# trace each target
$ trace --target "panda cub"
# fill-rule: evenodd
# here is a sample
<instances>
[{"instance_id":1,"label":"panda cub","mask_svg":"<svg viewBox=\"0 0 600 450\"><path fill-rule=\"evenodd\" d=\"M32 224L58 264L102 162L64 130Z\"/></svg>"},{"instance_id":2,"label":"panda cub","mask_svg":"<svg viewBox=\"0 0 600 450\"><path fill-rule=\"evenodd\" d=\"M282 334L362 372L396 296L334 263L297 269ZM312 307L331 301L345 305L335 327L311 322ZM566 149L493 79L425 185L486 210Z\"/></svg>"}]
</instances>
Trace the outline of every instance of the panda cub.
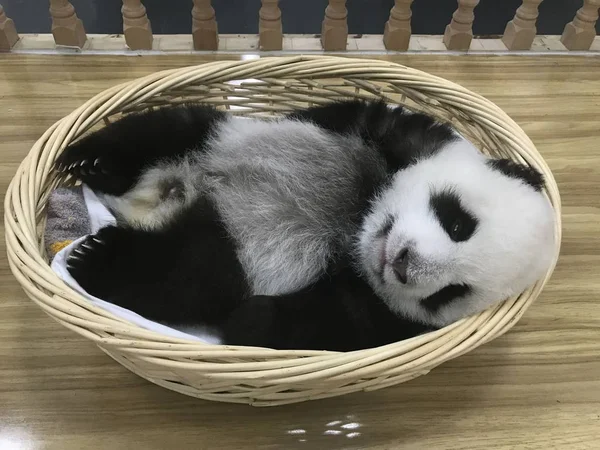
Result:
<instances>
[{"instance_id":1,"label":"panda cub","mask_svg":"<svg viewBox=\"0 0 600 450\"><path fill-rule=\"evenodd\" d=\"M241 118L199 104L172 106L127 116L71 144L57 159L57 169L75 176L96 192L118 221L86 239L67 256L68 270L86 292L158 322L176 327L217 326L224 344L290 349L349 351L387 344L442 327L526 289L544 274L554 259L554 215L550 204L542 192L544 180L535 169L508 160L487 158L449 127L426 116L382 103L350 100L304 109L275 119Z\"/></svg>"}]
</instances>

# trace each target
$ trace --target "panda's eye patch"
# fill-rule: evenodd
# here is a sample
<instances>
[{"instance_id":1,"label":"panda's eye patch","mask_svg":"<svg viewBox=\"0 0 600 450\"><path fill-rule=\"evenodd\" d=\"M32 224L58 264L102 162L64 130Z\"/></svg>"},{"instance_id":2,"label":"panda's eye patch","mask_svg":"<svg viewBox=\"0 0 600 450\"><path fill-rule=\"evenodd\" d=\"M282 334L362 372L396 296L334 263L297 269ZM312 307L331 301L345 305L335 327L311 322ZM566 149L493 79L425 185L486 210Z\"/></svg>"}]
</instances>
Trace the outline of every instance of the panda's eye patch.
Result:
<instances>
[{"instance_id":1,"label":"panda's eye patch","mask_svg":"<svg viewBox=\"0 0 600 450\"><path fill-rule=\"evenodd\" d=\"M459 196L452 190L448 189L440 192L432 193L430 200L430 206L442 227L451 239L456 242L462 242L467 240L472 236L476 229L478 224L478 220L462 206Z\"/></svg>"}]
</instances>

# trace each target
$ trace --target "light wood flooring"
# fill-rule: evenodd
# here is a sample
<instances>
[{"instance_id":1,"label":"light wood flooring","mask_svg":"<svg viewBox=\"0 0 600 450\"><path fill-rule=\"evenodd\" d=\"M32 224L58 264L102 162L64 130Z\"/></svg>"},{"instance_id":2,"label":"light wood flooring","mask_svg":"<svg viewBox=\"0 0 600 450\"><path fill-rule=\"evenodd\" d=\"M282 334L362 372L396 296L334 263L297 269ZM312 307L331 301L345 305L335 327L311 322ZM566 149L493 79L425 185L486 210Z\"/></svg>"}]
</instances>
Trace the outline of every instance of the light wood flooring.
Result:
<instances>
[{"instance_id":1,"label":"light wood flooring","mask_svg":"<svg viewBox=\"0 0 600 450\"><path fill-rule=\"evenodd\" d=\"M498 339L440 367L428 375L393 388L289 406L263 409L207 402L189 398L148 383L123 368L83 338L55 323L27 298L9 271L3 238L0 242L0 449L171 449L300 448L323 449L352 448L391 449L600 449L600 57L442 56L406 55L386 58L446 77L491 99L507 111L528 133L555 173L563 197L564 231L562 254L555 275L540 298L510 332ZM201 63L218 57L188 55L144 56L22 55L0 55L0 190L3 194L19 162L47 127L98 92L123 81L163 69Z\"/></svg>"}]
</instances>

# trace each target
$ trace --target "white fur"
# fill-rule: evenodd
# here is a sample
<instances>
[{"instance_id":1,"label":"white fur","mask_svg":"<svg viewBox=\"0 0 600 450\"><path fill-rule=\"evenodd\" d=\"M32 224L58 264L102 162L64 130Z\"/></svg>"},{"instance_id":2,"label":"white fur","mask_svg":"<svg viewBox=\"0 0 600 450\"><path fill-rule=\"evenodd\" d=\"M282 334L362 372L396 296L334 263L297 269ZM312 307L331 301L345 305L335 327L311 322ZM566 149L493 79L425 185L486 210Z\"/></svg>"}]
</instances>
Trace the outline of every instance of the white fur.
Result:
<instances>
[{"instance_id":1,"label":"white fur","mask_svg":"<svg viewBox=\"0 0 600 450\"><path fill-rule=\"evenodd\" d=\"M430 158L397 173L390 187L377 198L359 236L358 250L361 266L374 288L392 309L417 321L443 326L468 315L479 312L499 301L521 292L543 276L554 258L554 217L550 203L544 196L519 180L507 177L485 164L486 158L464 139L460 139ZM480 221L475 234L465 242L453 242L441 227L429 205L431 189L455 188L464 206ZM473 293L464 298L452 302L432 314L421 305L419 300L428 297L447 285L455 283L472 285ZM408 268L409 283L405 285L395 279L390 263L406 245L415 256ZM377 237L377 233L389 216L394 217L394 225L387 239ZM384 282L377 275L382 253L385 255Z\"/></svg>"}]
</instances>

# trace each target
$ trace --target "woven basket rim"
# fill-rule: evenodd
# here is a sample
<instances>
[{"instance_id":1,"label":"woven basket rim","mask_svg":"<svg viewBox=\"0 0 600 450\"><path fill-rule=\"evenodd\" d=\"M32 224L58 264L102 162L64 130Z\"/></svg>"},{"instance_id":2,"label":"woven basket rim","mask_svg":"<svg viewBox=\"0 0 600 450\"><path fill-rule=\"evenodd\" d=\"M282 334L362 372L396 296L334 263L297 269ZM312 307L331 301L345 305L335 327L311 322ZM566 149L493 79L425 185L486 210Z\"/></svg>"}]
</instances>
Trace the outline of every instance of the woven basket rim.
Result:
<instances>
[{"instance_id":1,"label":"woven basket rim","mask_svg":"<svg viewBox=\"0 0 600 450\"><path fill-rule=\"evenodd\" d=\"M271 386L304 386L314 380L343 383L345 378L365 376L370 381L353 390L384 387L426 373L432 368L501 335L513 326L539 294L553 273L560 250L561 236L561 208L559 192L553 174L524 131L500 108L480 95L445 79L389 61L321 55L272 57L241 61L220 61L158 72L114 86L96 95L51 126L35 144L20 165L8 188L5 200L6 244L11 270L29 297L48 314L66 327L91 340L119 362L142 376L171 389L204 398L223 401L251 402L252 396L187 392L185 386L172 385L165 379L155 379L131 364L158 366L173 371L195 371L233 385L267 376ZM546 178L546 193L554 208L556 220L556 251L555 258L545 277L519 296L500 303L486 311L425 335L371 349L344 352L294 350L287 351L237 346L215 345L168 336L144 329L92 304L61 281L43 258L37 228L48 193L59 181L51 171L53 161L66 145L104 118L123 109L140 106L164 92L176 92L198 86L209 86L248 78L264 80L271 87L291 88L293 80L344 79L374 95L379 95L369 82L400 83L408 92L423 93L423 105L427 107L430 96L462 110L480 127L485 127L516 150L513 156L538 168ZM276 400L263 400L265 404L287 403L326 396L307 391L304 396L287 398L282 392ZM216 362L230 358L239 362ZM381 373L379 383L374 373Z\"/></svg>"}]
</instances>

